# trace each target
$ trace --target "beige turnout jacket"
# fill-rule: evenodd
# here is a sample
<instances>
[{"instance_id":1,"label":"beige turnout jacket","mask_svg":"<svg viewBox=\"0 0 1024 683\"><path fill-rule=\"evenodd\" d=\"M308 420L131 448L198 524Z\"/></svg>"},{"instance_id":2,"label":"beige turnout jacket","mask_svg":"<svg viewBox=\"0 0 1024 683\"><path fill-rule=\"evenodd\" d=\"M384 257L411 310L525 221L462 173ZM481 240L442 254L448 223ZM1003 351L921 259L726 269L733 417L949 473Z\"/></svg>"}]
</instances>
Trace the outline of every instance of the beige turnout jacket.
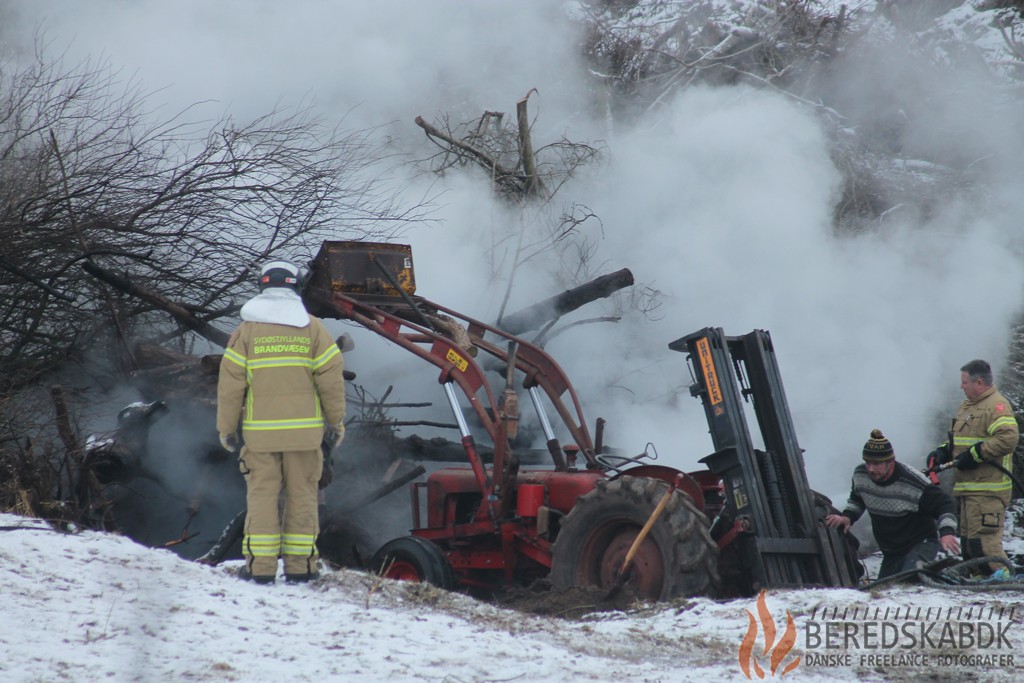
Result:
<instances>
[{"instance_id":1,"label":"beige turnout jacket","mask_svg":"<svg viewBox=\"0 0 1024 683\"><path fill-rule=\"evenodd\" d=\"M1019 438L1018 426L1010 404L993 386L973 401L965 400L959 408L953 428L955 456L981 441L983 458L978 469L956 470L953 490L954 496L973 495L990 495L999 497L1009 504L1012 484L1008 475L988 463L997 463L1007 470L1012 471L1012 457Z\"/></svg>"},{"instance_id":2,"label":"beige turnout jacket","mask_svg":"<svg viewBox=\"0 0 1024 683\"><path fill-rule=\"evenodd\" d=\"M217 430L222 434L235 433L241 421L244 442L249 449L260 452L314 450L319 448L325 427L340 424L345 416L344 364L341 351L319 319L309 316L309 324L301 328L275 323L244 321L232 335L221 362L218 389Z\"/></svg>"}]
</instances>

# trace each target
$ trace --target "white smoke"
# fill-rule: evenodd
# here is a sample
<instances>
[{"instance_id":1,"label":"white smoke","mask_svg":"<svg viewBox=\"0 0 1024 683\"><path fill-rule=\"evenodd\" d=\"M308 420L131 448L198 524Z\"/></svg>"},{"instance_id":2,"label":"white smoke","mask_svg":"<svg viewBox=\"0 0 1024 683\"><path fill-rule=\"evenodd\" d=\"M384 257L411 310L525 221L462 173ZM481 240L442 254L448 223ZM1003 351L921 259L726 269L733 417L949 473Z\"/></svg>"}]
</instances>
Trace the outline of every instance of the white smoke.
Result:
<instances>
[{"instance_id":1,"label":"white smoke","mask_svg":"<svg viewBox=\"0 0 1024 683\"><path fill-rule=\"evenodd\" d=\"M893 440L899 456L917 464L936 440L935 415L956 406L960 364L979 356L1001 369L1024 278L1017 222L1022 210L1019 187L998 183L999 173L1017 180L1022 149L1019 105L991 112L991 85L950 64L940 80L923 82L891 58L884 69L860 68L853 56L833 89L867 113L900 88L929 98L901 114L914 117L906 153L938 150L946 157L989 158L993 168L991 201L947 204L924 217L897 219L857 236L836 237L831 226L841 178L829 155L829 133L807 106L772 92L741 87L692 89L609 139L609 163L562 190L566 202L581 201L600 215L603 227L594 262L613 270L624 267L666 296L655 321L630 315L620 324L581 326L552 342L550 349L575 381L592 420L599 415L609 420L608 443L637 453L653 440L666 464L692 470L711 449L701 405L685 391L690 381L683 355L667 350L668 342L708 325L734 336L761 328L771 331L813 487L841 498L868 432L878 426ZM23 39L37 22L69 60L100 56L156 92L152 101L174 111L196 102L244 121L275 108L312 100L327 118L343 116L347 128L385 126L397 150L422 150L423 133L412 123L416 115L465 122L487 110L514 111L515 102L530 91L537 139L595 140L607 136L603 114L593 107L576 53L579 37L558 3L540 0L499 3L434 2L340 3L95 1L80 4L43 0L18 8ZM486 260L486 250L525 220L490 201L484 179L448 176L433 224L410 232L420 294L487 321L495 319L505 283ZM396 398L415 400L429 388L437 402L436 374L417 371L421 364L356 332L358 348L348 358L363 383L397 384ZM522 273L511 310L559 291L551 272ZM413 196L424 179L405 179Z\"/></svg>"}]
</instances>

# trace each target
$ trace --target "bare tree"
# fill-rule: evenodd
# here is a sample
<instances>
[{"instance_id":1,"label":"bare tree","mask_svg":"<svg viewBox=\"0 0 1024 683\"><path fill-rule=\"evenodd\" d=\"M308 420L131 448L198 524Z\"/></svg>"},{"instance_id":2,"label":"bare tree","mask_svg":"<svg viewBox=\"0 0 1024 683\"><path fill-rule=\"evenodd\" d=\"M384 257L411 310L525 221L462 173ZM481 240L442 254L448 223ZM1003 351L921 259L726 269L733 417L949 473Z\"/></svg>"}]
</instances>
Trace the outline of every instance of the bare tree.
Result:
<instances>
[{"instance_id":1,"label":"bare tree","mask_svg":"<svg viewBox=\"0 0 1024 683\"><path fill-rule=\"evenodd\" d=\"M228 117L203 121L200 104L165 118L148 109L149 97L106 65L87 62L69 67L60 59L47 59L39 39L33 62L26 68L0 62L0 473L1 508L68 520L103 520L103 500L89 484L91 468L104 460L88 449L90 435L118 410L104 400L105 391L138 374L140 343L150 342L190 352L201 337L214 342L227 337L243 299L251 295L254 269L268 258L312 259L324 239L389 239L411 223L428 218L429 197L407 207L385 188L396 162L371 129L348 131L317 119L309 106L274 111L243 124ZM196 425L177 445L190 461L203 458L209 440L205 425ZM178 419L186 420L192 406L182 403Z\"/></svg>"},{"instance_id":2,"label":"bare tree","mask_svg":"<svg viewBox=\"0 0 1024 683\"><path fill-rule=\"evenodd\" d=\"M18 71L0 65L0 268L0 392L19 387L93 348L117 349L120 369L133 370L129 339L138 336L189 343L189 331L144 301L121 297L82 268L91 264L105 271L120 273L140 286L157 293L170 293L204 324L235 314L243 288L258 263L270 257L312 258L323 239L389 238L426 214L425 202L407 209L380 188L388 170L388 155L375 141L375 130L344 131L315 119L309 107L275 111L242 125L227 117L211 124L193 119L195 107L163 120L146 110L147 97L134 86L120 87L117 74L105 66L86 63L67 69L60 60L49 61L39 51L32 66Z\"/></svg>"},{"instance_id":3,"label":"bare tree","mask_svg":"<svg viewBox=\"0 0 1024 683\"><path fill-rule=\"evenodd\" d=\"M518 277L529 263L535 267L544 259L543 270L550 275L552 288L571 288L591 282L606 265L595 263L596 242L604 228L600 217L587 206L576 202L562 203L558 195L583 167L600 162L604 155L602 143L574 142L564 138L555 142L536 145L534 139L534 123L528 114L528 102L535 89L517 101L514 121L507 121L503 112L486 111L475 121L453 126L448 121L432 124L417 116L416 122L440 151L423 161L435 173L443 175L458 170L477 170L487 175L497 196L512 208L517 221L495 238L488 252L491 270L505 280L504 298L496 318L502 323ZM658 291L642 285L634 291L630 306L646 313L657 308ZM614 314L583 322L615 322L622 304L619 297L614 297ZM551 326L561 314L556 314L536 339L541 342L552 338Z\"/></svg>"},{"instance_id":4,"label":"bare tree","mask_svg":"<svg viewBox=\"0 0 1024 683\"><path fill-rule=\"evenodd\" d=\"M663 10L646 15L630 4L596 0L585 4L588 39L583 50L611 94L613 109L628 111L656 107L684 87L695 84L728 84L745 81L761 86L771 86L799 97L818 66L835 56L848 24L846 5L839 5L835 12L821 3L797 2L764 2L744 13L727 6L712 8L703 3L665 3Z\"/></svg>"},{"instance_id":5,"label":"bare tree","mask_svg":"<svg viewBox=\"0 0 1024 683\"><path fill-rule=\"evenodd\" d=\"M533 198L543 201L554 196L563 183L569 180L579 168L600 159L602 152L599 146L562 139L535 148L532 138L532 124L528 115L527 105L530 93L517 102L515 122L507 122L505 113L487 110L475 121L452 126L448 121L432 124L417 116L415 122L440 149L436 154L425 161L435 173L443 174L452 169L476 166L490 177L498 194L511 201Z\"/></svg>"},{"instance_id":6,"label":"bare tree","mask_svg":"<svg viewBox=\"0 0 1024 683\"><path fill-rule=\"evenodd\" d=\"M582 204L571 204L561 209L556 196L583 166L601 161L602 146L562 139L537 146L534 141L533 125L528 112L528 102L535 89L517 101L515 119L509 122L503 112L486 111L475 121L452 126L448 120L432 125L419 116L415 121L440 151L421 162L440 175L458 170L475 169L488 175L497 196L505 201L519 217L518 222L496 238L488 254L493 272L506 279L505 296L497 317L500 322L512 294L517 274L524 265L544 257L549 259L555 287L567 287L577 285L592 277L591 263L594 246L590 231L602 229L599 217Z\"/></svg>"}]
</instances>

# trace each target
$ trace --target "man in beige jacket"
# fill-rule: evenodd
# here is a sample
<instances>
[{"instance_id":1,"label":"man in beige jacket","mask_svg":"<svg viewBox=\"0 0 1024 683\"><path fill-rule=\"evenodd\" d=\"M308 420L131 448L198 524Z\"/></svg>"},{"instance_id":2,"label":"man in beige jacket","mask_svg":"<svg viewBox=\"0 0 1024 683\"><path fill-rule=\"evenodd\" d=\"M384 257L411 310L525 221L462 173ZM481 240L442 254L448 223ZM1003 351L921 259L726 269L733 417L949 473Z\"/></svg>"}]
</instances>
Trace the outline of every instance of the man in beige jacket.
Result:
<instances>
[{"instance_id":1,"label":"man in beige jacket","mask_svg":"<svg viewBox=\"0 0 1024 683\"><path fill-rule=\"evenodd\" d=\"M1012 470L1012 458L1019 439L1018 425L1009 401L993 385L993 374L989 363L981 359L970 361L961 368L961 387L966 397L959 408L951 430L953 441L944 443L929 456L929 461L945 462L954 461L956 470L952 492L959 505L959 526L964 559L999 557L1003 562L1010 563L1002 542L1007 507L1010 503L1012 482L1008 472ZM994 562L979 568L983 574L994 573L996 578L1007 579L1014 573L1001 563Z\"/></svg>"},{"instance_id":2,"label":"man in beige jacket","mask_svg":"<svg viewBox=\"0 0 1024 683\"><path fill-rule=\"evenodd\" d=\"M279 556L283 556L285 579L292 583L318 578L317 536L319 532L317 492L323 464L321 445L326 429L336 447L344 437L345 402L342 353L320 320L308 314L300 298L300 269L286 261L272 261L260 271L260 293L244 305L239 313L243 321L231 336L220 367L218 387L217 427L223 448L239 454L239 466L247 484L247 508L242 549L246 562L240 576L261 583L273 583L277 573ZM283 515L278 501L284 491ZM241 423L242 441L237 437Z\"/></svg>"}]
</instances>

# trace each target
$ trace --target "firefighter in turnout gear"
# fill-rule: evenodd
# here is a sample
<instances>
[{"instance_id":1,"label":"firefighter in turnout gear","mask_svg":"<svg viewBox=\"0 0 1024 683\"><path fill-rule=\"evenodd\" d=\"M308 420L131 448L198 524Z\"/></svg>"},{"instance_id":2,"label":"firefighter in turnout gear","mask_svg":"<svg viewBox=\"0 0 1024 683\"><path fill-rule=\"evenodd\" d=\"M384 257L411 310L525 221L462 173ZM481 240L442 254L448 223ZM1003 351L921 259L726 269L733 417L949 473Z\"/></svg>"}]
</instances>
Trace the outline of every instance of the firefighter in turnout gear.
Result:
<instances>
[{"instance_id":1,"label":"firefighter in turnout gear","mask_svg":"<svg viewBox=\"0 0 1024 683\"><path fill-rule=\"evenodd\" d=\"M239 466L247 485L247 506L243 542L245 562L241 577L263 583L272 583L276 578L279 556L284 558L285 579L296 583L318 577L318 485L323 465L321 445L326 433L336 447L344 437L345 402L342 353L320 320L308 314L300 297L300 271L293 263L275 260L262 267L259 280L260 294L248 301L239 312L242 322L231 336L221 364L218 385L217 426L223 447L232 452L239 451ZM283 514L279 499L284 492ZM236 434L241 423L242 441Z\"/></svg>"},{"instance_id":2,"label":"firefighter in turnout gear","mask_svg":"<svg viewBox=\"0 0 1024 683\"><path fill-rule=\"evenodd\" d=\"M929 455L929 463L954 462L956 469L952 493L958 502L960 536L964 559L994 556L1009 561L1002 545L1006 509L1011 500L1012 479L1001 468L1012 472L1012 459L1019 437L1018 425L1009 402L993 385L991 366L985 360L972 360L961 368L961 387L966 397L959 408L951 430L952 444L947 441ZM1001 576L1010 574L1002 564L992 563L987 569Z\"/></svg>"}]
</instances>

